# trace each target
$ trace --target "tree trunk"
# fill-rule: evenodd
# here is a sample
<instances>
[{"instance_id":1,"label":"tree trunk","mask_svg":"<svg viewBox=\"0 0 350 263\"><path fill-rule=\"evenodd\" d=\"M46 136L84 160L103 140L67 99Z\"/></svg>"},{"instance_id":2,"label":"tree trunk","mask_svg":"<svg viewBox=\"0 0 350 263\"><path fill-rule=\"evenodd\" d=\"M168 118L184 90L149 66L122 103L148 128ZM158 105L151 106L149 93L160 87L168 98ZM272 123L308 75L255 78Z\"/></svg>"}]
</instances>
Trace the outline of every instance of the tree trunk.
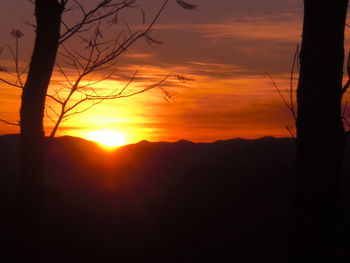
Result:
<instances>
[{"instance_id":1,"label":"tree trunk","mask_svg":"<svg viewBox=\"0 0 350 263\"><path fill-rule=\"evenodd\" d=\"M14 262L39 262L40 242L40 209L42 202L43 187L44 155L44 139L43 120L46 94L55 62L60 34L60 25L63 6L56 0L36 0L35 7L36 23L37 23L35 43L27 79L22 94L20 117L21 135L20 146L19 194L15 244L15 249Z\"/></svg>"},{"instance_id":2,"label":"tree trunk","mask_svg":"<svg viewBox=\"0 0 350 263\"><path fill-rule=\"evenodd\" d=\"M339 199L340 185L340 171L343 159L345 143L345 134L342 121L341 107L344 54L344 32L348 2L348 0L330 0L324 1L304 0L304 19L300 60L300 73L297 94L298 111L297 116L297 157L296 166L297 170L294 209L293 249L290 262L334 262L334 250L336 238L336 226L339 212L337 208Z\"/></svg>"}]
</instances>

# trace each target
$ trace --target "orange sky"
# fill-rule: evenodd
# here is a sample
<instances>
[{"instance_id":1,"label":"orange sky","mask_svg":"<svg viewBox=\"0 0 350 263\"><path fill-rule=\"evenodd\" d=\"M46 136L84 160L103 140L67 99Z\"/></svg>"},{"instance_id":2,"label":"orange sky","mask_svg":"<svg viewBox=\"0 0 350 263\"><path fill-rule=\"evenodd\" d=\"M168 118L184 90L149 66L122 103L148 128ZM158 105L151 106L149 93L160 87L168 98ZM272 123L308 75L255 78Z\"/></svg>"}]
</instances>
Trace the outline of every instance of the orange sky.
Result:
<instances>
[{"instance_id":1,"label":"orange sky","mask_svg":"<svg viewBox=\"0 0 350 263\"><path fill-rule=\"evenodd\" d=\"M128 98L106 101L81 114L77 115L62 123L57 135L70 135L84 137L91 131L105 129L115 130L124 133L128 143L136 142L143 139L154 141L173 141L181 139L204 142L238 137L253 138L269 135L280 137L290 135L284 125L293 125L292 117L283 104L267 74L271 74L285 95L289 84L290 68L296 45L300 42L302 15L301 1L255 0L223 0L218 3L199 1L191 1L199 5L198 10L190 11L182 10L172 1L162 15L151 36L163 42L161 46L154 47L147 45L146 41L141 40L119 59L113 76L110 80L99 83L95 88L98 92L105 94L126 84L135 70L139 72L129 89L136 90L157 82L169 73L181 74L194 80L183 83L172 77L161 86L143 94ZM1 25L0 43L14 45L14 40L8 35L12 28L19 28L25 34L21 41L21 60L23 64L29 60L33 39L33 30L21 21L33 21L31 6L26 0L2 1L0 5L0 15L4 21ZM18 121L20 90L0 84L0 118L14 122ZM150 20L161 0L143 0L139 3L145 7L146 22ZM124 15L132 27L139 28L139 12L132 10ZM4 51L0 58L1 66L9 71L14 70L9 55ZM66 81L57 71L52 78L51 92ZM18 132L18 128L0 123L0 134L13 133ZM165 100L161 87L171 93L172 101ZM70 48L82 48L77 40L68 43ZM52 128L52 123L45 118L46 135ZM98 79L106 72L98 72L92 76L92 80ZM67 67L70 77L74 77L74 70ZM114 33L109 28L104 30L107 35ZM88 0L86 4L92 4L95 0ZM71 21L73 17L66 17L67 21ZM6 77L6 73L2 73L1 77ZM48 101L53 108L53 102Z\"/></svg>"}]
</instances>

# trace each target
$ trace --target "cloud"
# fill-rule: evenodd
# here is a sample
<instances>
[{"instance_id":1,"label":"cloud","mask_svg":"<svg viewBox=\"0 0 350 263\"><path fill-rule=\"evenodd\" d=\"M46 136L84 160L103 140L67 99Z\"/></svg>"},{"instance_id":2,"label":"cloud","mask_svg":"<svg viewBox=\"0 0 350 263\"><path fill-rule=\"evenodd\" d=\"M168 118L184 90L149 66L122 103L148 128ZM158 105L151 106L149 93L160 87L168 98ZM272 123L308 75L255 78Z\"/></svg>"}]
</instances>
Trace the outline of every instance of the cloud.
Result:
<instances>
[{"instance_id":1,"label":"cloud","mask_svg":"<svg viewBox=\"0 0 350 263\"><path fill-rule=\"evenodd\" d=\"M297 23L294 19L282 21L275 22L266 20L262 20L257 18L252 18L243 20L238 20L232 19L224 22L224 23L202 26L199 30L209 38L214 39L232 38L236 39L257 40L264 40L279 41L292 42L296 41L300 39L300 30Z\"/></svg>"},{"instance_id":2,"label":"cloud","mask_svg":"<svg viewBox=\"0 0 350 263\"><path fill-rule=\"evenodd\" d=\"M156 29L163 30L183 30L196 32L201 34L208 38L215 39L234 39L257 40L264 40L294 42L299 40L301 35L301 28L302 18L299 13L289 12L291 13L286 12L278 15L271 15L251 16L236 18L228 18L223 21L220 21L216 23L206 24L161 24L156 26Z\"/></svg>"},{"instance_id":3,"label":"cloud","mask_svg":"<svg viewBox=\"0 0 350 263\"><path fill-rule=\"evenodd\" d=\"M127 58L140 59L146 59L146 58L148 59L154 56L156 54L152 53L145 53L133 50L131 50L127 53L123 54L123 56Z\"/></svg>"}]
</instances>

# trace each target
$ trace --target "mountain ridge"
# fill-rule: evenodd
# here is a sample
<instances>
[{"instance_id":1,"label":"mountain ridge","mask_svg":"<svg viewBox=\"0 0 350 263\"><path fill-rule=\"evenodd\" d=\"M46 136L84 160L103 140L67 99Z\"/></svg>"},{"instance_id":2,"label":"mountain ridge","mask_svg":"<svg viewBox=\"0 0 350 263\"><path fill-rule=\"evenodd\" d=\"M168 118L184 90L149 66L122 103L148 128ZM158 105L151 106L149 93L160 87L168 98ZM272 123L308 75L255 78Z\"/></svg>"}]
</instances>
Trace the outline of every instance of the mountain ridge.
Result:
<instances>
[{"instance_id":1,"label":"mountain ridge","mask_svg":"<svg viewBox=\"0 0 350 263\"><path fill-rule=\"evenodd\" d=\"M112 151L103 150L96 143L73 137L62 137L54 140L47 154L43 219L43 262L116 262L199 262L210 259L214 262L236 261L241 262L286 262L290 239L290 213L295 171L295 144L293 139L265 137L253 140L236 139L204 143L194 143L182 140L175 142L141 142L124 146ZM0 228L4 234L0 236L4 256L10 250L17 185L16 164L18 160L18 136L0 136L0 207L3 215L0 221Z\"/></svg>"}]
</instances>

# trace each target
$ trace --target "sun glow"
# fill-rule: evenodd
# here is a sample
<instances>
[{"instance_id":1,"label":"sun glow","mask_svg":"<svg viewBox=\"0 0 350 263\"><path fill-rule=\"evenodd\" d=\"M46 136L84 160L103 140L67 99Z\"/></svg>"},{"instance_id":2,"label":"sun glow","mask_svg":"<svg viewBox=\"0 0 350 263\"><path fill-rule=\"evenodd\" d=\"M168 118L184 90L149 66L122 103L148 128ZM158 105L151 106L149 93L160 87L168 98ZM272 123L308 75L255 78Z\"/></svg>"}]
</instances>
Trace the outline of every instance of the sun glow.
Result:
<instances>
[{"instance_id":1,"label":"sun glow","mask_svg":"<svg viewBox=\"0 0 350 263\"><path fill-rule=\"evenodd\" d=\"M94 141L100 144L105 147L109 148L113 148L124 145L126 144L126 140L124 135L123 133L111 130L101 130L97 131L94 131L87 133L87 139L90 140Z\"/></svg>"}]
</instances>

